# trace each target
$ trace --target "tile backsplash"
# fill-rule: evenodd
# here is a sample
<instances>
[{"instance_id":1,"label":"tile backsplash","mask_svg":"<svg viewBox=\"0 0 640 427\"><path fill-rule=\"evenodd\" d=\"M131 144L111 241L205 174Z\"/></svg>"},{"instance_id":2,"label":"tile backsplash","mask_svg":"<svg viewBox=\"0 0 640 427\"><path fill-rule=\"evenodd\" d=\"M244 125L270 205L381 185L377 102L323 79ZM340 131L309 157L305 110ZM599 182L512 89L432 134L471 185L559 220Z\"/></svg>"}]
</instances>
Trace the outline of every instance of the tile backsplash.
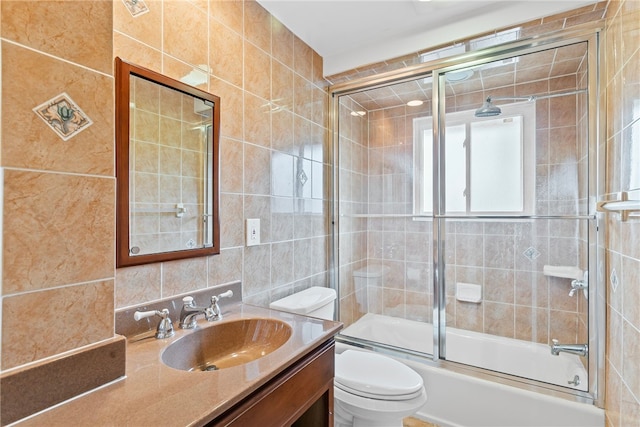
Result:
<instances>
[{"instance_id":1,"label":"tile backsplash","mask_svg":"<svg viewBox=\"0 0 640 427\"><path fill-rule=\"evenodd\" d=\"M114 55L162 73L178 80L195 71L208 70L198 87L221 97L220 167L220 191L221 252L218 256L119 269L116 274L116 307L123 307L241 279L245 301L266 305L272 300L291 293L296 289L326 283L326 251L328 235L328 189L325 183L328 167L325 145L327 98L322 72L322 62L318 55L254 1L238 2L215 1L205 2L146 1L147 13L133 17L122 3L114 2ZM261 245L244 247L246 218L258 218L261 224ZM295 174L306 174L307 182L295 181Z\"/></svg>"}]
</instances>

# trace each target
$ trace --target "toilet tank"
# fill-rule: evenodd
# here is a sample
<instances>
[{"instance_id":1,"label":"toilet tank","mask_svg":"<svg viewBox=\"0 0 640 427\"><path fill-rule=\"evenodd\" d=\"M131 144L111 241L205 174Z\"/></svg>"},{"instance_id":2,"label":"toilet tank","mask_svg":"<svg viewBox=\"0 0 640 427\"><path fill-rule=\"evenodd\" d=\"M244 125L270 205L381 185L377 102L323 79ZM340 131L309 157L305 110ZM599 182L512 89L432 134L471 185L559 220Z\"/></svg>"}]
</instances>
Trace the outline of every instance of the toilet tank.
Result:
<instances>
[{"instance_id":1,"label":"toilet tank","mask_svg":"<svg viewBox=\"0 0 640 427\"><path fill-rule=\"evenodd\" d=\"M325 319L329 320L333 320L334 316L334 302L336 299L336 292L334 289L322 287L312 287L275 301L270 304L270 308L287 312Z\"/></svg>"},{"instance_id":2,"label":"toilet tank","mask_svg":"<svg viewBox=\"0 0 640 427\"><path fill-rule=\"evenodd\" d=\"M375 264L364 267L353 272L354 282L356 289L366 286L373 286L378 287L382 286L382 280L385 274L389 271L389 267L385 265L379 265Z\"/></svg>"}]
</instances>

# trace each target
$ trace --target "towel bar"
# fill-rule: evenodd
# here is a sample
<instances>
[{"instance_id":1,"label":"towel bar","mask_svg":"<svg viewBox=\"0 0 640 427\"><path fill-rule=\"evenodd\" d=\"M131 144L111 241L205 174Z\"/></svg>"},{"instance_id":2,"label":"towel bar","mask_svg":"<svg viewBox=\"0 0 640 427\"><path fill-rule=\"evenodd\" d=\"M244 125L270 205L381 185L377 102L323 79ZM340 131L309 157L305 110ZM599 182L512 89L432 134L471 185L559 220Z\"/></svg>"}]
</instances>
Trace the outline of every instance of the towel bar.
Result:
<instances>
[{"instance_id":1,"label":"towel bar","mask_svg":"<svg viewBox=\"0 0 640 427\"><path fill-rule=\"evenodd\" d=\"M616 200L602 201L597 203L596 210L600 212L615 212L619 213L622 221L628 221L631 212L640 212L640 200L629 200L628 192L620 192L620 199Z\"/></svg>"}]
</instances>

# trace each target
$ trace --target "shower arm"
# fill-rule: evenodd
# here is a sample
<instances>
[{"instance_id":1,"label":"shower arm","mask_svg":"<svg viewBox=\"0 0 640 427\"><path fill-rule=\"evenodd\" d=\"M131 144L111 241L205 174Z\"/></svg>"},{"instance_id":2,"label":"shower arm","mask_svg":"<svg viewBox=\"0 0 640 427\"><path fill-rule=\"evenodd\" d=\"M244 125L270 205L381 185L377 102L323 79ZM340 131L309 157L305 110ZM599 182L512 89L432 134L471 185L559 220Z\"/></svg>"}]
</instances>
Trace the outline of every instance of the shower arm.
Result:
<instances>
[{"instance_id":1,"label":"shower arm","mask_svg":"<svg viewBox=\"0 0 640 427\"><path fill-rule=\"evenodd\" d=\"M567 92L562 92L538 96L534 95L522 96L492 96L490 95L486 97L487 102L491 102L493 100L515 100L532 101L541 99L545 99L558 97L582 93L586 93L588 89L581 89L573 91Z\"/></svg>"},{"instance_id":2,"label":"shower arm","mask_svg":"<svg viewBox=\"0 0 640 427\"><path fill-rule=\"evenodd\" d=\"M522 100L530 102L535 100L569 95L586 92L586 88L581 90L577 90L570 92L563 92L537 96L533 95L525 96L495 96L488 95L485 101L480 108L475 111L475 116L483 118L490 117L494 117L503 113L499 106L494 105L492 101L497 100Z\"/></svg>"},{"instance_id":3,"label":"shower arm","mask_svg":"<svg viewBox=\"0 0 640 427\"><path fill-rule=\"evenodd\" d=\"M536 97L534 96L515 96L511 97L507 96L493 96L489 95L486 99L487 102L491 103L492 101L499 100L515 100L532 101L536 99Z\"/></svg>"}]
</instances>

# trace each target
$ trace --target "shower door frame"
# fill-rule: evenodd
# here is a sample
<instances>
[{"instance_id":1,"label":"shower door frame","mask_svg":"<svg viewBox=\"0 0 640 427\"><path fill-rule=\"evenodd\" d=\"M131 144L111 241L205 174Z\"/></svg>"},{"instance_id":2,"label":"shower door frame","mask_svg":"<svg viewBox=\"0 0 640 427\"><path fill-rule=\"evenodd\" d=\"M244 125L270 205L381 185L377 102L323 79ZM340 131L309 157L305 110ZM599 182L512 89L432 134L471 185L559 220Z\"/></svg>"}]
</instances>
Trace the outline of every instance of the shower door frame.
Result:
<instances>
[{"instance_id":1,"label":"shower door frame","mask_svg":"<svg viewBox=\"0 0 640 427\"><path fill-rule=\"evenodd\" d=\"M433 121L433 215L429 217L433 220L433 317L433 352L430 364L478 377L577 401L591 403L604 408L604 366L606 301L602 276L598 262L604 235L603 222L596 213L596 202L604 191L603 179L604 155L604 110L603 81L600 49L602 36L599 21L541 36L528 38L400 69L328 87L329 95L330 157L332 161L332 179L330 203L331 221L331 238L329 267L331 286L339 292L339 228L340 216L338 199L339 189L339 97L345 95L431 76L433 80L432 101ZM446 215L443 209L445 193L441 184L444 180L444 154L442 148L445 137L444 121L445 115L444 89L441 77L445 73L525 54L530 54L581 42L587 42L588 72L588 180L587 184L588 206L586 215L571 215L569 219L588 220L588 268L590 280L588 306L589 370L589 391L585 392L539 382L446 360L446 305L443 225L445 220L453 218L472 219L499 219L505 217L497 215L470 215L458 216ZM426 360L423 356L410 350L400 352L395 349L373 342L338 336L337 340L406 358ZM514 218L534 219L547 217L534 215L527 215ZM336 312L340 314L340 298L338 298Z\"/></svg>"}]
</instances>

